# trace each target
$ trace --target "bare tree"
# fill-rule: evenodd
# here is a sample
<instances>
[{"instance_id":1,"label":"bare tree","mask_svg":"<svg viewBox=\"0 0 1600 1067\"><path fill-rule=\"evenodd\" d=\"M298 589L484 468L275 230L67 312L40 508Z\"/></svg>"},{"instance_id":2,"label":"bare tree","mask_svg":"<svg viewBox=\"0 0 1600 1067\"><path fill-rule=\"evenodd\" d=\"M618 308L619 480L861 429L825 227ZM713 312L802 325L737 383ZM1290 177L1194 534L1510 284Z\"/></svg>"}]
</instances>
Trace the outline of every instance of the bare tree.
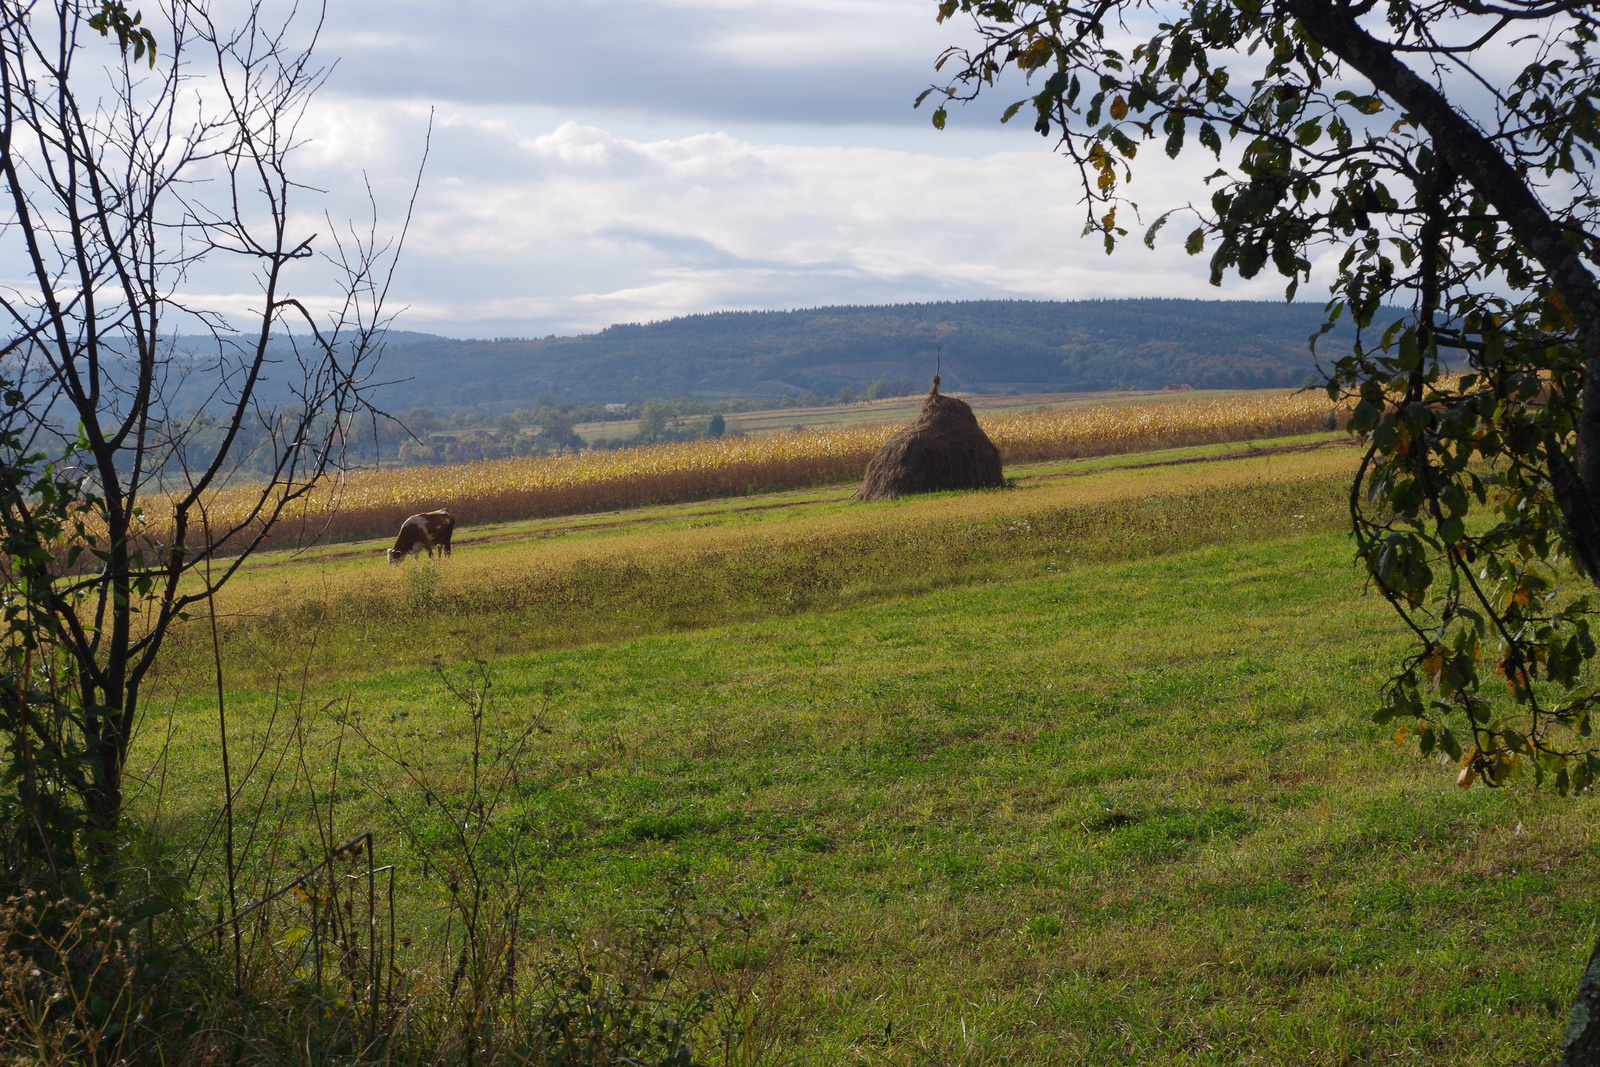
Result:
<instances>
[{"instance_id":1,"label":"bare tree","mask_svg":"<svg viewBox=\"0 0 1600 1067\"><path fill-rule=\"evenodd\" d=\"M63 688L82 773L75 789L91 830L115 830L124 806L124 767L145 684L172 624L226 583L287 509L341 462L344 432L354 416L371 411L372 373L386 320L384 302L401 238L381 241L375 228L320 238L309 231L299 205L309 191L291 176L307 105L326 77L312 54L322 20L291 7L274 22L264 0L240 3L232 29L219 26L207 0L165 0L134 14L118 0L40 0L0 4L0 261L11 280L0 285L0 375L11 390L0 424L7 480L0 490L13 653L38 638L64 661L53 682ZM222 519L208 511L208 496L250 474L251 505ZM205 286L236 291L239 277L250 278L248 307L223 307L186 293ZM12 655L16 691L41 662ZM302 300L293 284L330 286L334 297Z\"/></svg>"}]
</instances>

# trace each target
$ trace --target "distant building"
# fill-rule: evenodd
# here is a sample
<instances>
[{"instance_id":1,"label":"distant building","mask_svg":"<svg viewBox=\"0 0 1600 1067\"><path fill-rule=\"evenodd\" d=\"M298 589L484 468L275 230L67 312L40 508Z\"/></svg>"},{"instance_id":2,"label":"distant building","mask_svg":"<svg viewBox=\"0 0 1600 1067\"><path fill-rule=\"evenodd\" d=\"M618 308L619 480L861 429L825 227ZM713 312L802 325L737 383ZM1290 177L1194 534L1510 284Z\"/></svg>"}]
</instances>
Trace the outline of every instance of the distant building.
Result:
<instances>
[{"instance_id":1,"label":"distant building","mask_svg":"<svg viewBox=\"0 0 1600 1067\"><path fill-rule=\"evenodd\" d=\"M1192 391L1193 387L1187 384L1169 384L1164 387L1162 391Z\"/></svg>"},{"instance_id":2,"label":"distant building","mask_svg":"<svg viewBox=\"0 0 1600 1067\"><path fill-rule=\"evenodd\" d=\"M626 403L608 403L603 406L607 412L618 413L626 412Z\"/></svg>"}]
</instances>

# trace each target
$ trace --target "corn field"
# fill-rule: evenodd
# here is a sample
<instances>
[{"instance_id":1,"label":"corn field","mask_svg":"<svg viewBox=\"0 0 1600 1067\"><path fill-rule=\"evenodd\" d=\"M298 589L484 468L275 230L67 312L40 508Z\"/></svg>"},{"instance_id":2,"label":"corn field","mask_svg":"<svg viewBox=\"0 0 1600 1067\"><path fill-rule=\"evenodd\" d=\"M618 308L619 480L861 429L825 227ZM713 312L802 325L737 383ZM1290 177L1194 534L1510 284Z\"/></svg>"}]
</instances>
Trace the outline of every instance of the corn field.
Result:
<instances>
[{"instance_id":1,"label":"corn field","mask_svg":"<svg viewBox=\"0 0 1600 1067\"><path fill-rule=\"evenodd\" d=\"M323 539L346 540L388 536L412 513L446 507L464 524L479 524L706 499L841 483L860 478L870 457L901 424L880 424L668 443L621 450L493 460L469 464L356 471L329 480L280 523L279 542L317 532ZM1092 408L1044 410L979 418L1007 463L1087 457L1305 433L1323 428L1330 408L1325 395L1298 393L1212 401L1192 400L1113 404ZM247 507L248 487L220 491L210 503L213 524Z\"/></svg>"}]
</instances>

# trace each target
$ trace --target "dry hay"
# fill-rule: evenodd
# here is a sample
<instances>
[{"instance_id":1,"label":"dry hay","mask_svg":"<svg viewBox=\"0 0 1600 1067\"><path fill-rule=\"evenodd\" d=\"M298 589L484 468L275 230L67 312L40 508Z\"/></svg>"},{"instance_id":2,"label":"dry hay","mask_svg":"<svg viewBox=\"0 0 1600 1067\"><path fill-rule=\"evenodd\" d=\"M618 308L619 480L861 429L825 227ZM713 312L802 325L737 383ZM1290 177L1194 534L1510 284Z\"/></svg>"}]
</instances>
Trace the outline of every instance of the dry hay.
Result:
<instances>
[{"instance_id":1,"label":"dry hay","mask_svg":"<svg viewBox=\"0 0 1600 1067\"><path fill-rule=\"evenodd\" d=\"M939 380L936 376L917 420L892 435L869 462L857 498L868 501L891 499L904 495L955 489L992 488L1004 485L1000 452L981 428L967 402L939 393Z\"/></svg>"}]
</instances>

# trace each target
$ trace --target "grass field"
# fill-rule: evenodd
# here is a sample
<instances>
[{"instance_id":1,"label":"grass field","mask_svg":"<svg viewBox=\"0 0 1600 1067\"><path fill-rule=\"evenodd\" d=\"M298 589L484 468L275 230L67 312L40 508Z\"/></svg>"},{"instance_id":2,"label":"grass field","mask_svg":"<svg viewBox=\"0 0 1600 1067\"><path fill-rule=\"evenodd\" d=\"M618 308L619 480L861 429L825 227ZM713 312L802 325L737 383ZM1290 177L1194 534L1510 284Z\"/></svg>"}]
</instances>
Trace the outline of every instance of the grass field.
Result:
<instances>
[{"instance_id":1,"label":"grass field","mask_svg":"<svg viewBox=\"0 0 1600 1067\"><path fill-rule=\"evenodd\" d=\"M923 397L917 395L806 408L786 408L726 414L725 422L729 432L755 434L789 431L794 429L823 430L866 424L909 422L917 416ZM1064 412L1087 408L1172 402L1247 400L1266 394L1281 395L1282 390L1196 390L1175 392L1149 391L1024 394L958 394L982 417L1043 411ZM637 420L617 420L577 424L574 429L587 440L633 436L637 431Z\"/></svg>"},{"instance_id":2,"label":"grass field","mask_svg":"<svg viewBox=\"0 0 1600 1067\"><path fill-rule=\"evenodd\" d=\"M859 480L872 456L897 426L887 421L858 422L850 425L654 444L625 450L508 458L471 463L358 470L328 480L293 504L273 534L278 544L391 536L408 515L446 505L460 521L474 525L766 493ZM1008 465L1051 459L1084 458L1305 433L1325 428L1330 409L1325 395L1268 390L1244 393L1147 395L1143 401L985 409L981 423ZM243 484L218 490L209 503L212 524L242 521L259 502L259 486Z\"/></svg>"},{"instance_id":3,"label":"grass field","mask_svg":"<svg viewBox=\"0 0 1600 1067\"><path fill-rule=\"evenodd\" d=\"M218 601L227 640L258 654L235 665L260 684L284 664L302 665L307 634L319 640L314 665L337 674L376 655L392 665L524 651L908 594L951 583L1036 573L1041 568L1110 561L1161 547L1214 543L1304 526L1307 507L1325 524L1339 521L1344 480L1357 458L1343 436L1323 433L1265 443L1248 442L1007 468L1017 487L1004 491L911 498L867 507L852 501L853 484L709 502L461 528L456 537L460 552L447 563L419 560L402 567L379 566L387 541L329 545L306 553L266 555L247 568ZM201 653L208 649L209 634L199 634Z\"/></svg>"},{"instance_id":4,"label":"grass field","mask_svg":"<svg viewBox=\"0 0 1600 1067\"><path fill-rule=\"evenodd\" d=\"M400 924L422 945L438 920L444 871L425 869L400 827L422 801L393 764L360 744L351 724L446 791L469 772L472 724L426 663L485 659L494 695L480 724L499 738L544 715L501 817L519 828L517 861L538 884L535 940L597 932L685 884L707 914L726 904L760 916L749 942L703 955L697 972L747 991L749 1037L737 1062L826 1064L1301 1063L1551 1064L1597 917L1595 802L1519 791L1455 790L1452 771L1395 746L1368 719L1376 688L1402 646L1386 607L1364 592L1340 523L1353 450L1314 436L1265 448L1217 447L1015 469L1017 489L864 505L837 489L465 530L452 560L387 568L369 544L253 563L222 606L237 766L277 749L286 699L308 710L297 756L313 788L266 810L284 841L314 840L303 810L313 800L344 837L369 828L403 877ZM184 640L165 669L138 756L152 769L139 803L176 842L199 840L217 811L216 713L196 644ZM264 865L294 868L293 846L255 846ZM243 799L260 795L273 760L258 762Z\"/></svg>"}]
</instances>

